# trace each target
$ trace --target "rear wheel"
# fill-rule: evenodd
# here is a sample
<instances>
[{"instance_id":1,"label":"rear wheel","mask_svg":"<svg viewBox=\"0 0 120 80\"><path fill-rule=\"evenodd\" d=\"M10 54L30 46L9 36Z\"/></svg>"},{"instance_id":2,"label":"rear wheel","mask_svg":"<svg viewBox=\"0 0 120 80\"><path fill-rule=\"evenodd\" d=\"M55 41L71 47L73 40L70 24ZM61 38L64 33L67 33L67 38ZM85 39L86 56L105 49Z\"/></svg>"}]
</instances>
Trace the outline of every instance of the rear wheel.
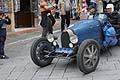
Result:
<instances>
[{"instance_id":1,"label":"rear wheel","mask_svg":"<svg viewBox=\"0 0 120 80\"><path fill-rule=\"evenodd\" d=\"M77 55L77 61L79 68L82 72L86 74L94 71L96 68L98 64L99 60L100 49L99 45L95 40L89 39L84 41L83 41L79 47Z\"/></svg>"},{"instance_id":2,"label":"rear wheel","mask_svg":"<svg viewBox=\"0 0 120 80\"><path fill-rule=\"evenodd\" d=\"M51 45L46 38L40 38L34 42L31 47L31 58L36 65L43 67L48 65L52 62L53 58L49 57L46 57L47 54L48 56L48 53L45 53L44 50L48 51L52 51L52 46Z\"/></svg>"}]
</instances>

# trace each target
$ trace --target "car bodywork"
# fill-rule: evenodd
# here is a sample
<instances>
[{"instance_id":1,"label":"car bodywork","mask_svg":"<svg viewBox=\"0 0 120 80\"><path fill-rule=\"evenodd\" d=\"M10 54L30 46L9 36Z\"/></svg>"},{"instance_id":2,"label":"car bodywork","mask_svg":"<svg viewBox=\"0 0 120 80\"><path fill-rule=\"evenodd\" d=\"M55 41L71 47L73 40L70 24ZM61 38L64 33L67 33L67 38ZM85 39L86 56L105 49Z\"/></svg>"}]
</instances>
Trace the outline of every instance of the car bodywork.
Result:
<instances>
[{"instance_id":1,"label":"car bodywork","mask_svg":"<svg viewBox=\"0 0 120 80\"><path fill-rule=\"evenodd\" d=\"M102 30L103 24L107 21L107 17L104 15L98 15L100 16L96 16L95 19L85 20L78 21L71 25L70 25L68 29L63 31L61 34L61 48L57 41L51 34L49 35L45 38L40 38L34 42L31 48L31 57L34 63L39 66L43 67L49 65L55 57L62 57L71 59L75 57L77 61L77 65L78 65L80 70L84 73L89 73L95 70L97 66L99 61L100 49L104 48L103 45L103 34Z\"/></svg>"}]
</instances>

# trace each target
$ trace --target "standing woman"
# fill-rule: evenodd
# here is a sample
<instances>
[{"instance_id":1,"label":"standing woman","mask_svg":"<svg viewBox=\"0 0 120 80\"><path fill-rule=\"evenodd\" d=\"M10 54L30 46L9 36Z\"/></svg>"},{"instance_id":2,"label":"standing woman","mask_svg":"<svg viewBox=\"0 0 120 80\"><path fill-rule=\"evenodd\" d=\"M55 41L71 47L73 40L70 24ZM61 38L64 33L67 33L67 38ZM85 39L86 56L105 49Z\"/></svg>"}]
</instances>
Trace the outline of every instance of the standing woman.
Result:
<instances>
[{"instance_id":1,"label":"standing woman","mask_svg":"<svg viewBox=\"0 0 120 80\"><path fill-rule=\"evenodd\" d=\"M42 27L43 28L42 37L46 37L47 35L47 33L53 34L52 21L49 17L50 14L51 16L51 10L54 9L54 6L48 6L48 1L46 0L40 0L39 5L40 5L41 19L42 19L40 24Z\"/></svg>"},{"instance_id":2,"label":"standing woman","mask_svg":"<svg viewBox=\"0 0 120 80\"><path fill-rule=\"evenodd\" d=\"M61 18L61 32L67 27L69 27L70 23L70 12L72 8L72 4L71 4L70 0L59 0L58 5L58 9L60 10ZM65 27L65 25L66 25L66 26Z\"/></svg>"}]
</instances>

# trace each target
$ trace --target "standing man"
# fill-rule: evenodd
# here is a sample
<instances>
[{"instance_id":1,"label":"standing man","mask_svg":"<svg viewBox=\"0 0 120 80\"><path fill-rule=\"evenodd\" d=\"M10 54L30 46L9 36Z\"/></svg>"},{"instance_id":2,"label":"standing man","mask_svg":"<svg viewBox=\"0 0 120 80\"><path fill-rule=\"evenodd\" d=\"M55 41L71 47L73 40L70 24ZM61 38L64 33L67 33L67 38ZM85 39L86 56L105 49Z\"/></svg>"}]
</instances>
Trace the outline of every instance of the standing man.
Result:
<instances>
[{"instance_id":1,"label":"standing man","mask_svg":"<svg viewBox=\"0 0 120 80\"><path fill-rule=\"evenodd\" d=\"M65 27L69 27L70 23L70 12L72 8L72 4L71 4L70 0L59 0L58 5L58 9L60 10L61 18L61 33L65 28ZM65 26L65 25L66 25L67 26Z\"/></svg>"},{"instance_id":2,"label":"standing man","mask_svg":"<svg viewBox=\"0 0 120 80\"><path fill-rule=\"evenodd\" d=\"M47 0L40 0L39 4L40 6L41 17L42 19L40 24L42 27L43 28L42 37L46 37L47 35L47 33L53 34L53 30L52 25L54 25L55 22L52 22L53 16L51 20L50 18L51 18L50 14L51 16L51 10L55 8L53 7L55 6L49 5Z\"/></svg>"},{"instance_id":3,"label":"standing man","mask_svg":"<svg viewBox=\"0 0 120 80\"><path fill-rule=\"evenodd\" d=\"M6 37L6 29L7 25L11 24L11 21L9 17L3 14L5 13L2 11L0 11L0 59L6 59L10 58L6 56L4 50L5 43Z\"/></svg>"}]
</instances>

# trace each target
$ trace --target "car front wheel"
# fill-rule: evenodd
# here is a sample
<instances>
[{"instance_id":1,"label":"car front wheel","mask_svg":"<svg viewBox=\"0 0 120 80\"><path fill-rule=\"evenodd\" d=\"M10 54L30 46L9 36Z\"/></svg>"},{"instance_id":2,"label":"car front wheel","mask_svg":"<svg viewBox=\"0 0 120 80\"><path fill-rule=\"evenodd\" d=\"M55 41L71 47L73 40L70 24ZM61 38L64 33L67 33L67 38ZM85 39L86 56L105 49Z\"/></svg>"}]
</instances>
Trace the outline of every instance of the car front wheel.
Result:
<instances>
[{"instance_id":1,"label":"car front wheel","mask_svg":"<svg viewBox=\"0 0 120 80\"><path fill-rule=\"evenodd\" d=\"M45 56L49 54L47 53L45 53L44 50L48 51L52 51L52 46L51 45L46 38L40 38L34 42L31 47L31 58L34 63L39 66L43 67L48 65L52 62L53 58L51 57L47 57Z\"/></svg>"},{"instance_id":2,"label":"car front wheel","mask_svg":"<svg viewBox=\"0 0 120 80\"><path fill-rule=\"evenodd\" d=\"M77 61L80 71L81 71L86 74L90 73L91 72L95 71L96 68L98 64L99 60L100 48L98 43L96 43L98 42L92 39L88 39L84 41L83 41L79 47L77 55Z\"/></svg>"}]
</instances>

